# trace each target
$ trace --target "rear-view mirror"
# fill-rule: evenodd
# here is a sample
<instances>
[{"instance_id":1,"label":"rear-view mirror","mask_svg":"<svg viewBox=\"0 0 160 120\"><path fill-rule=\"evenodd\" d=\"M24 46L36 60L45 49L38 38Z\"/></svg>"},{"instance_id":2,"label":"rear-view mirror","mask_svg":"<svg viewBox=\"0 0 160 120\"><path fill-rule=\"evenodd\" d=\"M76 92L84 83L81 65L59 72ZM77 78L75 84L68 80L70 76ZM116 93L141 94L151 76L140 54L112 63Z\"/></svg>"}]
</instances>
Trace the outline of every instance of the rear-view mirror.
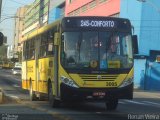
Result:
<instances>
[{"instance_id":1,"label":"rear-view mirror","mask_svg":"<svg viewBox=\"0 0 160 120\"><path fill-rule=\"evenodd\" d=\"M138 54L138 42L137 35L133 35L132 38L132 43L133 47L132 45L133 49L133 53L135 54Z\"/></svg>"}]
</instances>

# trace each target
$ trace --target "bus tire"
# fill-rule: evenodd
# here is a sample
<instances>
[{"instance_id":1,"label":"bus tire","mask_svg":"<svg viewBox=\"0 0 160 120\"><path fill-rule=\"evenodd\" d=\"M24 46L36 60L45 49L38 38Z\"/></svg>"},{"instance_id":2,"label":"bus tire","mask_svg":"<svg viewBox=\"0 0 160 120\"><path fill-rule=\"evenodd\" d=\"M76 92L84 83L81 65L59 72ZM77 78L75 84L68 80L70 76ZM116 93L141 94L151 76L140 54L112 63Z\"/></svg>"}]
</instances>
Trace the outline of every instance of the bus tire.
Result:
<instances>
[{"instance_id":1,"label":"bus tire","mask_svg":"<svg viewBox=\"0 0 160 120\"><path fill-rule=\"evenodd\" d=\"M53 95L52 86L50 82L48 90L48 100L50 104L53 108L56 108L60 106L60 101L55 99L55 96Z\"/></svg>"},{"instance_id":2,"label":"bus tire","mask_svg":"<svg viewBox=\"0 0 160 120\"><path fill-rule=\"evenodd\" d=\"M37 98L35 92L33 90L32 82L30 80L30 88L29 93L30 99L31 101L35 101L39 98Z\"/></svg>"},{"instance_id":3,"label":"bus tire","mask_svg":"<svg viewBox=\"0 0 160 120\"><path fill-rule=\"evenodd\" d=\"M110 99L105 103L106 105L106 109L110 111L112 110L116 110L116 109L118 105L118 99Z\"/></svg>"}]
</instances>

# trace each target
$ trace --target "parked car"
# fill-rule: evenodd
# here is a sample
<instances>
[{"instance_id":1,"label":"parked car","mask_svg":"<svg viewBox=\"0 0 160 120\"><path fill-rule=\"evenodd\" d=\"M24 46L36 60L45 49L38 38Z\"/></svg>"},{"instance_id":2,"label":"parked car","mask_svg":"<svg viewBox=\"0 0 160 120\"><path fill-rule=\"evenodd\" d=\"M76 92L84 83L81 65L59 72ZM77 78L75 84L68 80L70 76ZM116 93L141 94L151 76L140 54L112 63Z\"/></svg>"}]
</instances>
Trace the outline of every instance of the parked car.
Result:
<instances>
[{"instance_id":1,"label":"parked car","mask_svg":"<svg viewBox=\"0 0 160 120\"><path fill-rule=\"evenodd\" d=\"M21 75L22 69L21 71L21 67L14 67L12 70L12 74L17 75Z\"/></svg>"},{"instance_id":2,"label":"parked car","mask_svg":"<svg viewBox=\"0 0 160 120\"><path fill-rule=\"evenodd\" d=\"M20 62L15 62L15 66L13 67L22 67L22 63Z\"/></svg>"}]
</instances>

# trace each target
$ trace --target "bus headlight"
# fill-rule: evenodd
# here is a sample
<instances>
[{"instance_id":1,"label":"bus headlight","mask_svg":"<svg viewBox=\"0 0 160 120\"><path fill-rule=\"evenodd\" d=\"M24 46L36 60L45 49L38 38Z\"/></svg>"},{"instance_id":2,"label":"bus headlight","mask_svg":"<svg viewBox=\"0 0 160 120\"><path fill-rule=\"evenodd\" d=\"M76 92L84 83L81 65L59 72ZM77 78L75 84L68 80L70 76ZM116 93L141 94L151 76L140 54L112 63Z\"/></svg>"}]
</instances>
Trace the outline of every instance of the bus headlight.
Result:
<instances>
[{"instance_id":1,"label":"bus headlight","mask_svg":"<svg viewBox=\"0 0 160 120\"><path fill-rule=\"evenodd\" d=\"M120 88L127 86L133 83L133 78L127 78L129 79L125 79L119 87Z\"/></svg>"},{"instance_id":2,"label":"bus headlight","mask_svg":"<svg viewBox=\"0 0 160 120\"><path fill-rule=\"evenodd\" d=\"M61 81L65 84L71 87L78 88L79 88L77 84L71 79L67 78L63 76L61 76Z\"/></svg>"}]
</instances>

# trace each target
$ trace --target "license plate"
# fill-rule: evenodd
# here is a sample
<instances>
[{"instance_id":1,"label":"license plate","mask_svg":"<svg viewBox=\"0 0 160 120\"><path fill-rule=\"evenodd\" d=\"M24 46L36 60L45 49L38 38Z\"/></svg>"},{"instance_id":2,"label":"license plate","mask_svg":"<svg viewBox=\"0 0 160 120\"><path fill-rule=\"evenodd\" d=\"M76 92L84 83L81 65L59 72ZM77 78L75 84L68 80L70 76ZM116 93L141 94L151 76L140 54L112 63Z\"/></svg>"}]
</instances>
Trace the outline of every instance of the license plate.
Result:
<instances>
[{"instance_id":1,"label":"license plate","mask_svg":"<svg viewBox=\"0 0 160 120\"><path fill-rule=\"evenodd\" d=\"M104 92L93 92L93 96L105 96L107 94Z\"/></svg>"}]
</instances>

